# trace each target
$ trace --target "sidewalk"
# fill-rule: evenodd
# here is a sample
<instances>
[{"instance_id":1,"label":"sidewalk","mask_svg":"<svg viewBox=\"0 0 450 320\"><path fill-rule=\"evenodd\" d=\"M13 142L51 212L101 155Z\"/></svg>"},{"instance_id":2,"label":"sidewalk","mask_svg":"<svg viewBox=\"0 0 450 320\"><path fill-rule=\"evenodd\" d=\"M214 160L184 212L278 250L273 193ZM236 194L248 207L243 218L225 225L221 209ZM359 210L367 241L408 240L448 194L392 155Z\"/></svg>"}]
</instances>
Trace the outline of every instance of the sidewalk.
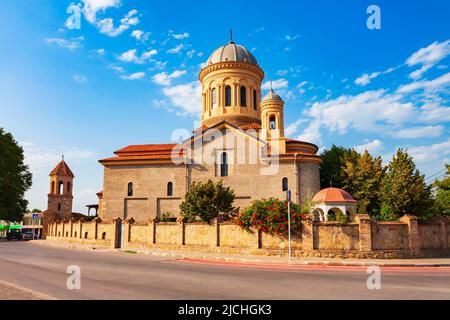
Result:
<instances>
[{"instance_id":1,"label":"sidewalk","mask_svg":"<svg viewBox=\"0 0 450 320\"><path fill-rule=\"evenodd\" d=\"M164 250L160 249L114 249L100 247L93 245L60 243L55 241L42 240L38 241L31 241L35 244L52 246L78 250L86 250L114 252L124 254L139 254L173 258L174 259L189 259L197 261L212 262L227 262L249 264L258 264L275 265L286 264L310 266L374 266L374 265L386 267L450 267L450 257L446 258L407 259L348 259L326 258L292 258L290 264L287 257L264 256L231 254L202 252L198 251Z\"/></svg>"}]
</instances>

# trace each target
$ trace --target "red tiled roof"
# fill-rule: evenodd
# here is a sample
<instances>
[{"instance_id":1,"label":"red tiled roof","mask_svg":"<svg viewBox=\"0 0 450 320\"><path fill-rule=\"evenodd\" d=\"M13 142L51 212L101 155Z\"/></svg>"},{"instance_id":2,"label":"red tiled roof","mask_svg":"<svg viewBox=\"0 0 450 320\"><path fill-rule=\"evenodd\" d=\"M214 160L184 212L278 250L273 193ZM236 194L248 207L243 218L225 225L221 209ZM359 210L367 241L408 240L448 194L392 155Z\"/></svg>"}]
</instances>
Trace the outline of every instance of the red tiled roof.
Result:
<instances>
[{"instance_id":1,"label":"red tiled roof","mask_svg":"<svg viewBox=\"0 0 450 320\"><path fill-rule=\"evenodd\" d=\"M339 203L356 203L357 201L353 199L353 198L349 193L344 190L336 188L328 188L320 191L313 197L312 201L316 203L338 202Z\"/></svg>"},{"instance_id":2,"label":"red tiled roof","mask_svg":"<svg viewBox=\"0 0 450 320\"><path fill-rule=\"evenodd\" d=\"M64 160L60 160L62 161L51 171L50 175L54 175L65 176L74 177L74 175L70 169L67 164Z\"/></svg>"},{"instance_id":3,"label":"red tiled roof","mask_svg":"<svg viewBox=\"0 0 450 320\"><path fill-rule=\"evenodd\" d=\"M146 145L131 145L119 150L115 152L116 156L100 160L100 162L118 161L153 160L167 160L173 158L173 152L178 150L178 156L182 157L184 153L182 148L176 149L180 145L176 144L150 144Z\"/></svg>"},{"instance_id":4,"label":"red tiled roof","mask_svg":"<svg viewBox=\"0 0 450 320\"><path fill-rule=\"evenodd\" d=\"M251 123L247 124L239 126L240 128L244 130L253 129L260 129L263 127L260 124L256 123Z\"/></svg>"},{"instance_id":5,"label":"red tiled roof","mask_svg":"<svg viewBox=\"0 0 450 320\"><path fill-rule=\"evenodd\" d=\"M119 150L113 153L117 154L121 153L138 152L145 152L166 151L171 151L175 146L176 148L177 144L149 144L145 145L131 145Z\"/></svg>"}]
</instances>

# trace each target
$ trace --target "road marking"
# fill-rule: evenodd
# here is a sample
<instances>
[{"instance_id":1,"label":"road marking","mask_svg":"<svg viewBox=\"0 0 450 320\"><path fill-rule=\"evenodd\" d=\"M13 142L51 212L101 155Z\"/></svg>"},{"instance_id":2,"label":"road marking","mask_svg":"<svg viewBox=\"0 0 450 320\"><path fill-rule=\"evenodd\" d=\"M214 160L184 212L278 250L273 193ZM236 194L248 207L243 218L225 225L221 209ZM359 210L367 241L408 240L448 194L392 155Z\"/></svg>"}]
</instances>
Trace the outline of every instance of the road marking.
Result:
<instances>
[{"instance_id":1,"label":"road marking","mask_svg":"<svg viewBox=\"0 0 450 320\"><path fill-rule=\"evenodd\" d=\"M23 287L17 285L12 283L1 280L0 279L0 284L11 287L19 291L22 291L33 295L38 298L45 300L59 300L56 298L37 291Z\"/></svg>"}]
</instances>

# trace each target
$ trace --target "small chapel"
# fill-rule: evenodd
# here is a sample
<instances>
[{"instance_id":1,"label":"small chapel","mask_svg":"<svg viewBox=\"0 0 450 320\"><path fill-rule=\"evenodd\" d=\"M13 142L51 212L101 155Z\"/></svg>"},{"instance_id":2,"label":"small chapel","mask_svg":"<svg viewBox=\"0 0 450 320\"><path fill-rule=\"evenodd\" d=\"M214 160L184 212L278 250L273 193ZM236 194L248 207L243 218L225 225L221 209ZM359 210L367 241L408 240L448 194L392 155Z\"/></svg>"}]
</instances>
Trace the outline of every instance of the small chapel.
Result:
<instances>
[{"instance_id":1,"label":"small chapel","mask_svg":"<svg viewBox=\"0 0 450 320\"><path fill-rule=\"evenodd\" d=\"M235 43L231 37L229 42L213 52L198 75L202 88L201 126L192 132L192 136L186 140L169 143L141 145L130 145L114 152L114 156L99 161L104 168L103 190L98 193L99 201L99 217L104 221L110 221L117 217L124 219L133 217L136 222L145 223L148 219L168 214L176 218L179 214L179 206L193 181L222 180L224 185L232 188L236 196L234 206L242 208L250 204L253 200L272 197L284 199L289 188L292 194L292 201L299 203L320 191L319 167L322 159L317 155L318 147L312 143L296 140L285 136L284 100L272 89L263 96L261 87L265 74L254 55L243 46ZM67 183L63 180L63 185L68 188Z\"/></svg>"}]
</instances>

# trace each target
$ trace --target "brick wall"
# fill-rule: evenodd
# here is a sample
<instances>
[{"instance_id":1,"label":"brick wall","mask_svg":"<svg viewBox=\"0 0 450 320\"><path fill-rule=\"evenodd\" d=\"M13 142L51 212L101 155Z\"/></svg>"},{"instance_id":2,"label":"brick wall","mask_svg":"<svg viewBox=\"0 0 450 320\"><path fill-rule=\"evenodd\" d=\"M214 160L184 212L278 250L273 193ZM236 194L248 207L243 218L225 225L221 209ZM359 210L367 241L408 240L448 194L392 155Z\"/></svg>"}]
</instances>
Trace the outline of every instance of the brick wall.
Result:
<instances>
[{"instance_id":1,"label":"brick wall","mask_svg":"<svg viewBox=\"0 0 450 320\"><path fill-rule=\"evenodd\" d=\"M118 218L112 223L104 223L98 218L93 221L56 221L49 224L49 234L48 239L128 249L139 248L157 248L168 249L216 251L231 253L273 255L286 255L288 250L288 239L261 233L256 230L252 233L247 232L231 222L196 223L188 224L182 222L162 223L151 221L147 224L137 223L131 218L124 221ZM304 221L300 230L292 230L292 247L294 256L358 258L401 258L450 255L448 245L450 236L449 219L423 223L419 223L415 217L405 216L398 222L374 222L366 215L357 215L355 223L343 224L336 222L320 222Z\"/></svg>"}]
</instances>

